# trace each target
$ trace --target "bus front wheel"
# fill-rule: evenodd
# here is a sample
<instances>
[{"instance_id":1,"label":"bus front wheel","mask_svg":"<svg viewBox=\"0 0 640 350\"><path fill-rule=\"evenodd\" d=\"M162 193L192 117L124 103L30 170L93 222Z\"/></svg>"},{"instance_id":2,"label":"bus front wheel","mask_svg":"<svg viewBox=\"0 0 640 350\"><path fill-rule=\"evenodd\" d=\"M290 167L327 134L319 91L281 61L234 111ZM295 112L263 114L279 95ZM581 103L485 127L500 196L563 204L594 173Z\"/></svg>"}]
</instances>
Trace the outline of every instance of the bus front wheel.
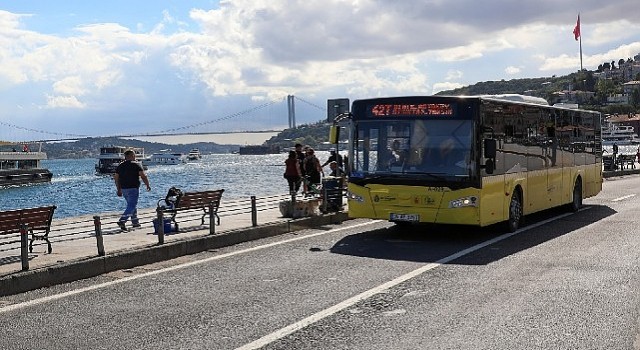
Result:
<instances>
[{"instance_id":1,"label":"bus front wheel","mask_svg":"<svg viewBox=\"0 0 640 350\"><path fill-rule=\"evenodd\" d=\"M513 195L512 195L509 207L509 217L507 223L507 228L509 232L515 232L519 228L522 221L523 216L523 212L522 201L520 195L518 191L514 191Z\"/></svg>"},{"instance_id":2,"label":"bus front wheel","mask_svg":"<svg viewBox=\"0 0 640 350\"><path fill-rule=\"evenodd\" d=\"M582 185L580 179L577 179L575 185L574 185L572 202L570 204L570 210L573 212L577 212L582 206Z\"/></svg>"}]
</instances>

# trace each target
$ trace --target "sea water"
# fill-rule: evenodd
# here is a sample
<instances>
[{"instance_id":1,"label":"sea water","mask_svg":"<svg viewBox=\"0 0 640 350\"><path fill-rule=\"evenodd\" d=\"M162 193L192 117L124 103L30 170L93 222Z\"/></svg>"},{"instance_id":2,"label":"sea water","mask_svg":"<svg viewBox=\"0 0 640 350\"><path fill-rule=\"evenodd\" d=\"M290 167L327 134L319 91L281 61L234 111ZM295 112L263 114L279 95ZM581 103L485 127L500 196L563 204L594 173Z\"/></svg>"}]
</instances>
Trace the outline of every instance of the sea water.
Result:
<instances>
[{"instance_id":1,"label":"sea water","mask_svg":"<svg viewBox=\"0 0 640 350\"><path fill-rule=\"evenodd\" d=\"M287 154L254 155L222 154L203 155L202 161L177 165L162 165L149 167L146 173L149 178L152 190L147 192L142 184L138 208L155 208L159 199L164 198L168 189L173 185L184 191L194 191L224 189L223 199L235 200L248 199L252 196L265 197L286 194L288 190L287 180L283 178L284 164ZM56 159L43 161L42 166L47 168L54 174L51 183L0 188L0 210L5 210L50 205L56 205L55 217L60 218L91 214L96 215L102 213L124 211L126 201L121 197L117 197L115 184L111 175L95 175L96 159ZM329 156L328 152L317 152L320 161L324 162Z\"/></svg>"}]
</instances>

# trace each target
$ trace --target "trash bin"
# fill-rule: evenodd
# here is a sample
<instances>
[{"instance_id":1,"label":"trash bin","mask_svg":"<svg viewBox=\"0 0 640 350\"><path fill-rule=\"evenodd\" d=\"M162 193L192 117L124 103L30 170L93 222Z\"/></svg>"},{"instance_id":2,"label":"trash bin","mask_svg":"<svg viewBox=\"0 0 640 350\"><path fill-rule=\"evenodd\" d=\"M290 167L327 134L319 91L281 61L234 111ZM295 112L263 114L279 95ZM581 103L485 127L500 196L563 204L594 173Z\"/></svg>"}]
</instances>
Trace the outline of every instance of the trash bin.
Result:
<instances>
[{"instance_id":1,"label":"trash bin","mask_svg":"<svg viewBox=\"0 0 640 350\"><path fill-rule=\"evenodd\" d=\"M341 209L343 205L343 194L342 190L343 186L343 177L324 177L322 185L323 191L327 201L326 206L326 211L337 211Z\"/></svg>"}]
</instances>

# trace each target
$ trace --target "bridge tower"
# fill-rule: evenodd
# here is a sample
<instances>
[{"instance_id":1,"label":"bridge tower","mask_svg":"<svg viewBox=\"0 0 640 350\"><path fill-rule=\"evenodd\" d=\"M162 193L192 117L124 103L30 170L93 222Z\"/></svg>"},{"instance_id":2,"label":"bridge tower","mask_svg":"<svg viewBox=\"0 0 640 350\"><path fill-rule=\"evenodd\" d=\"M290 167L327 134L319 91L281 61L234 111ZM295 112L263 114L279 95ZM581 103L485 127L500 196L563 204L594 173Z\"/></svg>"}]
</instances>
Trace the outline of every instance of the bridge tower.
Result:
<instances>
[{"instance_id":1,"label":"bridge tower","mask_svg":"<svg viewBox=\"0 0 640 350\"><path fill-rule=\"evenodd\" d=\"M295 105L294 101L295 97L293 95L289 95L287 96L288 116L289 128L294 128L296 127L295 114Z\"/></svg>"}]
</instances>

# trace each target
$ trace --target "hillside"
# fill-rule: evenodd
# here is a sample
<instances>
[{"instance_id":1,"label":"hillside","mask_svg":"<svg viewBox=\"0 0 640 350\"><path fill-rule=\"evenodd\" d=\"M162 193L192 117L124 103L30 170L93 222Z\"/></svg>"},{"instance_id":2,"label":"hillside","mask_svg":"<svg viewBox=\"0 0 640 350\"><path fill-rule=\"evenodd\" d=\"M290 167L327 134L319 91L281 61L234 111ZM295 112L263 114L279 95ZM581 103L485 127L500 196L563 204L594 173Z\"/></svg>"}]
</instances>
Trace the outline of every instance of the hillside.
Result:
<instances>
[{"instance_id":1,"label":"hillside","mask_svg":"<svg viewBox=\"0 0 640 350\"><path fill-rule=\"evenodd\" d=\"M137 140L123 139L115 137L109 137L105 138L85 138L70 142L66 142L46 143L42 145L42 150L47 153L48 159L71 158L95 158L99 153L101 147L108 145L118 145L132 147L144 147L146 155L163 150L170 149L175 152L188 153L191 148L198 148L203 154L222 153L230 153L238 150L240 145L221 145L209 142L204 142L189 144L172 145L161 143L141 141Z\"/></svg>"},{"instance_id":2,"label":"hillside","mask_svg":"<svg viewBox=\"0 0 640 350\"><path fill-rule=\"evenodd\" d=\"M557 91L567 90L575 81L574 73L568 76L556 77L531 78L506 80L481 82L464 87L452 90L442 91L435 95L475 95L498 94L523 94L537 96L545 98L549 100L552 94Z\"/></svg>"}]
</instances>

